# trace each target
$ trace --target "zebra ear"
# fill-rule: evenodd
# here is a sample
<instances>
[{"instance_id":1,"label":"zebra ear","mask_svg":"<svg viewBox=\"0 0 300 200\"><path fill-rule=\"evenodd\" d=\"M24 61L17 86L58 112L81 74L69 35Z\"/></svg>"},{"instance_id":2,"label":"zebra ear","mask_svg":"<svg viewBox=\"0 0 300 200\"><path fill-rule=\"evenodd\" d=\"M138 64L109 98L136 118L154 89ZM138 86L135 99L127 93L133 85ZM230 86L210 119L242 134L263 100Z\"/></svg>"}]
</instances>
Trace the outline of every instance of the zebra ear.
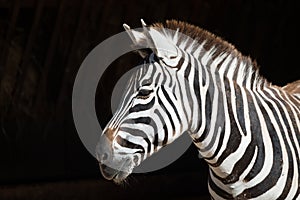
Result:
<instances>
[{"instance_id":1,"label":"zebra ear","mask_svg":"<svg viewBox=\"0 0 300 200\"><path fill-rule=\"evenodd\" d=\"M148 55L147 51L146 51L141 48L149 48L148 42L145 34L143 33L145 32L141 32L134 30L132 30L127 24L123 24L123 26L127 33L131 39L133 43L133 49L140 49L136 51L140 54L140 56L143 58L147 56Z\"/></svg>"},{"instance_id":2,"label":"zebra ear","mask_svg":"<svg viewBox=\"0 0 300 200\"><path fill-rule=\"evenodd\" d=\"M166 61L171 58L177 56L177 50L176 45L175 45L163 34L154 28L152 27L147 27L147 26L143 20L141 20L143 27L143 32L136 31L131 29L130 28L127 24L124 24L123 26L136 47L145 48L150 48L156 55L158 57ZM138 53L144 58L147 54L143 51L138 49Z\"/></svg>"},{"instance_id":3,"label":"zebra ear","mask_svg":"<svg viewBox=\"0 0 300 200\"><path fill-rule=\"evenodd\" d=\"M149 28L148 29L148 33L150 37L151 42L148 42L152 44L154 53L155 53L157 57L162 59L166 62L171 59L175 57L177 57L178 54L177 49L175 44L161 32L152 27L151 27Z\"/></svg>"}]
</instances>

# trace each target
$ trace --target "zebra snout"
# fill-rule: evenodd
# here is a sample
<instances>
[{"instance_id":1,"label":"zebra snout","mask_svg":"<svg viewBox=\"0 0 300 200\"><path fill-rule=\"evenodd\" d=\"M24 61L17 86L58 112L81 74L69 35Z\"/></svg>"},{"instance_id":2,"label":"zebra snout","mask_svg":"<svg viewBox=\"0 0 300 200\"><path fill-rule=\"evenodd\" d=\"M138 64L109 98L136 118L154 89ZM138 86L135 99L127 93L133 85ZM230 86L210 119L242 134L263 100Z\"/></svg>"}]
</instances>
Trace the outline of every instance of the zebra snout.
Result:
<instances>
[{"instance_id":1,"label":"zebra snout","mask_svg":"<svg viewBox=\"0 0 300 200\"><path fill-rule=\"evenodd\" d=\"M101 136L96 148L96 156L99 163L104 163L110 159L111 159L113 151L112 153L112 150L111 141L104 135Z\"/></svg>"},{"instance_id":2,"label":"zebra snout","mask_svg":"<svg viewBox=\"0 0 300 200\"><path fill-rule=\"evenodd\" d=\"M101 161L105 161L108 160L108 153L104 152L101 159L103 160Z\"/></svg>"},{"instance_id":3,"label":"zebra snout","mask_svg":"<svg viewBox=\"0 0 300 200\"><path fill-rule=\"evenodd\" d=\"M101 173L105 179L109 180L113 180L115 183L119 183L127 177L131 172L133 167L132 167L134 160L136 161L138 159L133 159L131 155L123 154L121 154L117 151L116 150L113 145L113 141L111 137L114 133L110 132L114 130L108 129L106 129L102 135L101 136L97 144L96 149L96 156L99 163L99 165Z\"/></svg>"}]
</instances>

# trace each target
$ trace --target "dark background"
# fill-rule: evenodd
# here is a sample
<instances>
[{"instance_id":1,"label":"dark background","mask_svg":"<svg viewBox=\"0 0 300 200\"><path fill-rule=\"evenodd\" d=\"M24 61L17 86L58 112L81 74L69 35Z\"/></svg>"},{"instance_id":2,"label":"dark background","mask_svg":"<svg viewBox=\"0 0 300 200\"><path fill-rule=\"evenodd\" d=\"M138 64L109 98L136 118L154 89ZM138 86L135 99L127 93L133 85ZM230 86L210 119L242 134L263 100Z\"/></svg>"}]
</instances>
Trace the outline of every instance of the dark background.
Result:
<instances>
[{"instance_id":1,"label":"dark background","mask_svg":"<svg viewBox=\"0 0 300 200\"><path fill-rule=\"evenodd\" d=\"M128 183L122 186L118 186L104 180L99 172L97 162L87 151L82 144L76 132L73 122L71 106L72 87L77 71L85 57L100 42L113 35L123 31L122 24L126 23L133 27L140 27L140 17L148 23L162 22L168 19L176 19L192 23L208 30L220 36L236 46L245 55L250 55L261 67L261 74L276 85L283 85L300 78L299 60L299 7L296 1L277 0L271 1L254 0L250 1L236 0L206 0L190 1L186 0L162 1L123 1L109 0L103 1L81 0L0 0L0 199L69 199L140 198L155 198L168 195L169 198L185 199L204 198L207 193L207 168L204 162L198 159L196 150L192 147L177 161L168 167L156 172L129 177ZM100 124L104 126L110 117L110 97L112 88L120 76L131 67L138 63L139 57L134 54L127 54L114 62L99 84L96 101L97 112Z\"/></svg>"}]
</instances>

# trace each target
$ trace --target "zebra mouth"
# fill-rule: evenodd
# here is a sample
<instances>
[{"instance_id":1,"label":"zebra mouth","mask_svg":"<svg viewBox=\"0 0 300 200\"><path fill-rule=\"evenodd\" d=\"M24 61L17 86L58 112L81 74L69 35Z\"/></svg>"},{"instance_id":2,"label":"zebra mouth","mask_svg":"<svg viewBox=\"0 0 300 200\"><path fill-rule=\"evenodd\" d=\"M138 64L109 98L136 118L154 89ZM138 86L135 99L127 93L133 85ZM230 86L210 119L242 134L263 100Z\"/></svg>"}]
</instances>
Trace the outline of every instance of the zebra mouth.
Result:
<instances>
[{"instance_id":1,"label":"zebra mouth","mask_svg":"<svg viewBox=\"0 0 300 200\"><path fill-rule=\"evenodd\" d=\"M130 173L122 170L125 163L121 166L119 170L112 168L104 164L99 163L100 169L101 172L104 178L108 180L113 180L116 184L120 184L123 180L125 180Z\"/></svg>"}]
</instances>

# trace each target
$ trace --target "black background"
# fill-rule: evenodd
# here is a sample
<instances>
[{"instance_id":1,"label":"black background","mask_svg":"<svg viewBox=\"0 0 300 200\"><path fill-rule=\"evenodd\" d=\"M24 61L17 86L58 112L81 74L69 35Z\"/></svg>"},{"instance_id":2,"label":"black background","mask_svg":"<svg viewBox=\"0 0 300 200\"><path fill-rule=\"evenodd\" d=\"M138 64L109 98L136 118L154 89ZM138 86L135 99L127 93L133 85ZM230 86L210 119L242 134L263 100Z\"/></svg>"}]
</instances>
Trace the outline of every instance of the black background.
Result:
<instances>
[{"instance_id":1,"label":"black background","mask_svg":"<svg viewBox=\"0 0 300 200\"><path fill-rule=\"evenodd\" d=\"M103 1L81 0L36 0L0 0L0 184L0 199L101 199L106 197L119 198L149 198L168 195L173 198L196 198L207 194L206 180L207 176L207 168L204 162L198 159L196 150L192 147L177 161L168 167L156 172L130 177L127 184L118 186L104 180L99 172L97 162L87 151L82 144L76 132L72 118L71 101L73 83L78 69L87 54L99 43L109 37L123 30L122 24L126 23L133 27L140 27L140 19L143 18L147 23L162 22L168 19L177 19L191 23L213 32L236 46L244 55L248 55L259 63L261 74L274 84L282 86L300 78L299 60L299 7L297 1L263 1L259 0L245 1L241 0L155 1L123 1L109 0ZM96 100L97 115L103 127L110 118L110 97L112 88L120 76L140 60L136 54L126 54L114 62L99 84Z\"/></svg>"}]
</instances>

